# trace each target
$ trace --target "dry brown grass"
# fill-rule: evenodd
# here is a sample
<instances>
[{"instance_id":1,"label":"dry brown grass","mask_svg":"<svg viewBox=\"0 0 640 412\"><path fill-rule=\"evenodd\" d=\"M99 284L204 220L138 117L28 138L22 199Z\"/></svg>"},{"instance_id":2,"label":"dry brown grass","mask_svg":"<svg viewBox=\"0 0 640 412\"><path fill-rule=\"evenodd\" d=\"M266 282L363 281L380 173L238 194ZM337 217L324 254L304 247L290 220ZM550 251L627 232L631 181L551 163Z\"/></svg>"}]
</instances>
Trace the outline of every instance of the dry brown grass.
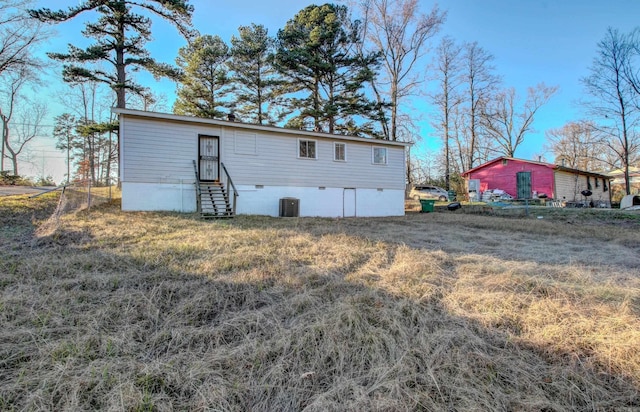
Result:
<instances>
[{"instance_id":1,"label":"dry brown grass","mask_svg":"<svg viewBox=\"0 0 640 412\"><path fill-rule=\"evenodd\" d=\"M404 217L377 219L283 219L244 217L222 222L202 222L192 216L167 213L121 213L116 204L66 217L55 231L38 236L36 230L53 203L0 200L0 293L0 410L304 410L599 411L640 409L640 225L634 216L548 214L543 219L451 213L410 214Z\"/></svg>"}]
</instances>

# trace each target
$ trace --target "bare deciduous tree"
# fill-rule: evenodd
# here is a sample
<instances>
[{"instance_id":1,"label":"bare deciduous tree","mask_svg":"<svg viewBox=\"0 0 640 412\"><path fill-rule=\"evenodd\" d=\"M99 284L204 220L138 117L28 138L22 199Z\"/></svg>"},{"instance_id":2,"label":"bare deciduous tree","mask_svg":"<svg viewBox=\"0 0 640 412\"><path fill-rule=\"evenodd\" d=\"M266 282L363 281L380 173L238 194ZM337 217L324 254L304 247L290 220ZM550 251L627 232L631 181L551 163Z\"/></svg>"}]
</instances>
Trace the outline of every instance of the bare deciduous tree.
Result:
<instances>
[{"instance_id":1,"label":"bare deciduous tree","mask_svg":"<svg viewBox=\"0 0 640 412\"><path fill-rule=\"evenodd\" d=\"M458 106L451 111L451 119L452 125L450 137L451 138L450 151L451 149L450 163L451 169L459 173L461 173L466 170L466 161L469 157L467 151L468 146L467 143L466 129L464 126L464 115Z\"/></svg>"},{"instance_id":2,"label":"bare deciduous tree","mask_svg":"<svg viewBox=\"0 0 640 412\"><path fill-rule=\"evenodd\" d=\"M602 143L596 133L594 133L595 125L593 122L582 120L584 121L570 122L560 128L550 130L546 132L546 149L554 154L555 158L555 163L571 168L583 170L598 170L605 169L612 165L606 155L606 148Z\"/></svg>"},{"instance_id":3,"label":"bare deciduous tree","mask_svg":"<svg viewBox=\"0 0 640 412\"><path fill-rule=\"evenodd\" d=\"M463 73L466 92L464 97L466 113L466 125L467 146L466 150L467 156L462 165L464 169L469 169L477 165L476 161L482 158L481 152L485 152L490 149L490 143L481 145L480 130L482 126L481 117L501 78L494 74L494 68L492 64L494 57L478 45L476 41L465 45L463 56Z\"/></svg>"},{"instance_id":4,"label":"bare deciduous tree","mask_svg":"<svg viewBox=\"0 0 640 412\"><path fill-rule=\"evenodd\" d=\"M429 14L422 14L419 9L420 2L416 0L365 0L360 3L365 25L365 37L371 43L374 50L382 54L384 75L372 84L373 89L380 104L384 102L390 103L390 118L385 118L381 121L383 130L389 140L398 140L398 122L401 103L407 97L414 93L416 88L423 80L422 74L424 70L417 70L416 64L427 51L427 41L438 32L445 19L446 13L439 10L437 6L433 7Z\"/></svg>"},{"instance_id":5,"label":"bare deciduous tree","mask_svg":"<svg viewBox=\"0 0 640 412\"><path fill-rule=\"evenodd\" d=\"M414 155L410 160L411 166L410 170L412 182L418 182L418 184L432 184L436 185L440 184L440 173L438 160L433 153L426 152Z\"/></svg>"},{"instance_id":6,"label":"bare deciduous tree","mask_svg":"<svg viewBox=\"0 0 640 412\"><path fill-rule=\"evenodd\" d=\"M632 37L623 35L614 29L609 28L603 40L598 43L598 52L590 68L590 75L581 79L588 94L593 98L589 101L584 102L589 114L598 120L595 124L596 129L603 138L602 142L612 151L617 154L620 164L624 171L626 194L630 194L629 165L640 149L640 139L637 132L639 119L638 95L629 79L628 74L635 70L631 65L631 58L634 48L631 43Z\"/></svg>"},{"instance_id":7,"label":"bare deciduous tree","mask_svg":"<svg viewBox=\"0 0 640 412\"><path fill-rule=\"evenodd\" d=\"M453 120L453 112L463 100L458 90L462 82L461 75L461 56L462 48L458 45L449 37L444 37L436 50L436 55L435 68L438 87L435 93L431 95L431 100L437 109L436 119L433 125L438 132L444 144L443 150L444 158L444 177L446 189L449 189L450 185L449 179L451 170L450 159L451 152L450 147L451 132Z\"/></svg>"},{"instance_id":8,"label":"bare deciduous tree","mask_svg":"<svg viewBox=\"0 0 640 412\"><path fill-rule=\"evenodd\" d=\"M117 170L118 157L117 152L117 142L114 123L116 119L110 110L115 104L114 96L104 85L98 82L82 82L72 84L66 93L60 93L60 101L70 112L56 118L56 127L53 135L59 138L57 149L67 151L68 161L72 161L72 168L68 168L67 179L71 182L74 178L91 179L92 185L109 184L113 178L112 173ZM143 107L147 109L154 103L156 97L149 93L143 96L137 95L127 95L127 102L135 107ZM72 133L72 141L67 141Z\"/></svg>"},{"instance_id":9,"label":"bare deciduous tree","mask_svg":"<svg viewBox=\"0 0 640 412\"><path fill-rule=\"evenodd\" d=\"M46 107L42 104L38 102L30 102L25 98L19 95L20 89L31 80L30 72L25 69L24 71L7 76L7 90L5 99L6 105L4 111L0 106L0 120L2 124L3 150L2 156L8 158L12 165L12 173L17 176L19 172L19 167L18 158L24 151L28 144L40 134L41 124L46 112ZM16 115L19 121L13 128L11 124ZM24 103L19 107L19 101Z\"/></svg>"},{"instance_id":10,"label":"bare deciduous tree","mask_svg":"<svg viewBox=\"0 0 640 412\"><path fill-rule=\"evenodd\" d=\"M0 76L5 82L8 96L12 96L15 76L20 76L24 73L30 73L39 70L43 67L43 62L35 56L33 49L45 39L46 35L42 30L42 25L38 22L30 19L26 13L25 8L33 2L29 0L0 0ZM5 107L0 109L2 121L2 135L0 151L0 171L4 171L4 159L13 157L5 143L9 140L9 122L12 115L13 107ZM5 103L10 102L9 98Z\"/></svg>"},{"instance_id":11,"label":"bare deciduous tree","mask_svg":"<svg viewBox=\"0 0 640 412\"><path fill-rule=\"evenodd\" d=\"M527 133L531 132L536 113L555 93L558 88L554 86L547 86L542 83L534 87L530 87L527 92L527 98L519 109L518 95L513 87L504 90L496 94L486 106L482 119L485 133L497 143L500 154L510 157L514 157L517 148L522 144Z\"/></svg>"},{"instance_id":12,"label":"bare deciduous tree","mask_svg":"<svg viewBox=\"0 0 640 412\"><path fill-rule=\"evenodd\" d=\"M43 65L41 60L35 57L33 52L33 48L42 42L45 36L42 30L42 26L39 22L29 18L24 9L33 2L29 0L0 0L0 75L4 75L8 72L19 72L24 67L28 67L32 69L39 68Z\"/></svg>"}]
</instances>

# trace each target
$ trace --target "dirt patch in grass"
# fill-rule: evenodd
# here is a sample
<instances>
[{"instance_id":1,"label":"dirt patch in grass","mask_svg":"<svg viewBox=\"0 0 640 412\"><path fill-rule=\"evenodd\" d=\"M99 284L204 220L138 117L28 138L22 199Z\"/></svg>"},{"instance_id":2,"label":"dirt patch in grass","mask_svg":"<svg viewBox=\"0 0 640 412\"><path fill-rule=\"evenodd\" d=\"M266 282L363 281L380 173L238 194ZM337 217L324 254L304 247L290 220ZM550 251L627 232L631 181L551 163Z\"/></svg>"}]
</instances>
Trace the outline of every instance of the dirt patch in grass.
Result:
<instances>
[{"instance_id":1,"label":"dirt patch in grass","mask_svg":"<svg viewBox=\"0 0 640 412\"><path fill-rule=\"evenodd\" d=\"M616 223L576 224L560 218L480 216L466 213L414 213L403 217L372 219L279 219L246 215L226 222L198 221L194 216L168 213L123 213L113 204L63 218L55 232L39 237L31 230L32 241L0 242L0 367L0 409L33 410L471 410L494 411L634 410L640 408L640 260L638 231ZM27 208L21 216L30 222Z\"/></svg>"}]
</instances>

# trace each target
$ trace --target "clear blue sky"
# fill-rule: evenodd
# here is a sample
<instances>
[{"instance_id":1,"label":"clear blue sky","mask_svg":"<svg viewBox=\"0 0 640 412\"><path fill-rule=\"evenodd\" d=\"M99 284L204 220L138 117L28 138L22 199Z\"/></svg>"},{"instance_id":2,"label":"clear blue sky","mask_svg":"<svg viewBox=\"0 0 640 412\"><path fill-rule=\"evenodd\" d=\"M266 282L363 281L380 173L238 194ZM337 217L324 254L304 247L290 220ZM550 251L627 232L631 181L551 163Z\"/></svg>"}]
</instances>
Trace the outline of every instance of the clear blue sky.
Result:
<instances>
[{"instance_id":1,"label":"clear blue sky","mask_svg":"<svg viewBox=\"0 0 640 412\"><path fill-rule=\"evenodd\" d=\"M543 152L545 130L560 127L569 121L583 117L577 103L583 96L579 79L585 76L596 53L597 43L604 37L607 27L614 27L626 33L640 25L640 0L445 0L438 3L441 9L447 11L447 18L440 35L448 35L460 42L476 42L495 57L496 73L503 77L504 86L513 86L523 96L527 88L541 82L559 87L559 91L546 106L541 109L534 124L536 132L529 135L524 146L515 154L519 157L530 159ZM207 0L192 0L195 10L193 21L195 27L203 34L217 34L228 42L239 26L253 23L266 25L272 35L301 9L314 2L303 0L241 0L229 1ZM178 49L185 44L173 27L155 18L153 29L154 41L147 46L153 56L160 61L173 63ZM65 52L67 43L78 44L83 19L92 19L96 16L88 13L85 17L56 26L56 35L51 37L48 47L50 51ZM419 153L438 149L439 141L431 135L428 116L429 108L424 98L416 98L415 106L424 117L418 122L423 141L416 149ZM45 174L53 174L57 181L61 180L64 168L55 163L63 162L44 141L38 144L46 164ZM48 79L47 98L51 103L50 112L52 118L65 110L55 103L55 95L64 89L59 84L61 75L57 71ZM149 76L141 76L140 80L144 85L167 95L169 111L173 102L175 85L167 81L156 82ZM53 9L65 8L78 2L71 0L39 0L39 5ZM429 1L420 1L426 12L435 4ZM546 160L553 160L549 154Z\"/></svg>"}]
</instances>

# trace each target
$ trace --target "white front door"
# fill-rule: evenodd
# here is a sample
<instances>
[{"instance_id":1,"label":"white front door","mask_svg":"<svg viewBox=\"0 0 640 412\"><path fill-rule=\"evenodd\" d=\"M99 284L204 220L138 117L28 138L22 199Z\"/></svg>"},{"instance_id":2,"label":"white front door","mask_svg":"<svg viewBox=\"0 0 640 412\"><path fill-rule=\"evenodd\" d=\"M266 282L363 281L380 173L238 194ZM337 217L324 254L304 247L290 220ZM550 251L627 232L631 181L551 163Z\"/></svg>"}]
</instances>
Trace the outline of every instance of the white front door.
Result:
<instances>
[{"instance_id":1,"label":"white front door","mask_svg":"<svg viewBox=\"0 0 640 412\"><path fill-rule=\"evenodd\" d=\"M343 192L343 217L356 217L356 188L345 188Z\"/></svg>"},{"instance_id":2,"label":"white front door","mask_svg":"<svg viewBox=\"0 0 640 412\"><path fill-rule=\"evenodd\" d=\"M218 137L210 136L199 136L199 173L201 181L215 181L219 179L219 142Z\"/></svg>"}]
</instances>

